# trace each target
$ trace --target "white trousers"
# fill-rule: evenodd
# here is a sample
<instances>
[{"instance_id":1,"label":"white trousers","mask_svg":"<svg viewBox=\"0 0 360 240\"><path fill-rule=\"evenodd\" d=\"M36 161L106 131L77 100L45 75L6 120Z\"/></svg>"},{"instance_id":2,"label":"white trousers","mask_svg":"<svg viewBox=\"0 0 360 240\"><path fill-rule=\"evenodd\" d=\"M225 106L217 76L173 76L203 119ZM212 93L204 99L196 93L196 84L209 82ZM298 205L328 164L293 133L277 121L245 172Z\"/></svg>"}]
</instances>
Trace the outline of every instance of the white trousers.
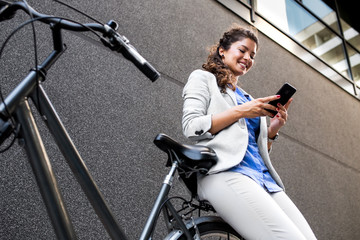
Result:
<instances>
[{"instance_id":1,"label":"white trousers","mask_svg":"<svg viewBox=\"0 0 360 240\"><path fill-rule=\"evenodd\" d=\"M316 239L314 234L309 225L301 213L285 192L269 193L250 178L240 173L232 172L223 172L219 173L200 177L198 181L198 194L201 199L209 201L220 216L247 240L260 239L270 240L275 239L295 240L300 239Z\"/></svg>"}]
</instances>

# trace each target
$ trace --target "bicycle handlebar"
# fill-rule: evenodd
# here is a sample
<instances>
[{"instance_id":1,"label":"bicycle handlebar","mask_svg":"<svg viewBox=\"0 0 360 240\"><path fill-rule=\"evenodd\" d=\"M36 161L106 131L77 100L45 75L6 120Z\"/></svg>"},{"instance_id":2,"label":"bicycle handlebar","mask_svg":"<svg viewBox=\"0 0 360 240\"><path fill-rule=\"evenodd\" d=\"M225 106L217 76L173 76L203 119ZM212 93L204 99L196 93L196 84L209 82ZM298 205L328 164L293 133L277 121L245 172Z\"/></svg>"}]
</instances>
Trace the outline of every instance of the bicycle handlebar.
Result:
<instances>
[{"instance_id":1,"label":"bicycle handlebar","mask_svg":"<svg viewBox=\"0 0 360 240\"><path fill-rule=\"evenodd\" d=\"M81 24L72 22L61 18L48 15L44 14L38 12L28 5L22 2L18 2L10 3L6 1L0 0L0 22L11 19L15 15L17 10L22 10L33 17L42 22L48 24L56 24L62 29L79 32L92 30L104 34L101 38L101 42L107 47L114 51L121 53L125 58L129 60L144 74L152 81L154 81L159 78L160 74L148 61L146 61L130 43L128 39L124 36L118 33L110 26L106 24L102 25L97 23L91 23Z\"/></svg>"}]
</instances>

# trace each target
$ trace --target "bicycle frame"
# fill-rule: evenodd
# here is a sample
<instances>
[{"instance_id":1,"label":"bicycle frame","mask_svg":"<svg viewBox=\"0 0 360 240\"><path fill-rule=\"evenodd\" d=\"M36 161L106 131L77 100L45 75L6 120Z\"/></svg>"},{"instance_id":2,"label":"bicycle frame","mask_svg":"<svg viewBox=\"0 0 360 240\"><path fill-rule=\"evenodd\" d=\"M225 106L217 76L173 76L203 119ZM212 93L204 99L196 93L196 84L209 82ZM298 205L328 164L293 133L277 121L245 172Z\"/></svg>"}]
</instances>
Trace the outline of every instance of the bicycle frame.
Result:
<instances>
[{"instance_id":1,"label":"bicycle frame","mask_svg":"<svg viewBox=\"0 0 360 240\"><path fill-rule=\"evenodd\" d=\"M52 32L54 50L49 55L42 63L31 71L0 105L0 119L6 121L12 117L20 127L18 133L19 141L26 151L27 156L30 163L54 229L58 239L75 239L76 235L57 183L52 167L29 104L30 97L67 162L85 194L108 233L112 239L127 239L124 234L81 157L41 84L45 80L47 72L65 50L65 45L63 44L61 30L66 29L76 31L87 31L92 30L104 34L100 39L104 45L112 50L120 53L127 59L134 63L134 65L152 81L156 80L160 75L137 51L129 42L127 38L117 33L112 21L105 25L97 24L80 24L39 13L24 3L18 2L10 4L6 2L1 12L1 20L9 19L15 14L16 10L21 9L35 17L39 20L50 25ZM162 189L159 195L159 202L155 203L156 212L161 210L162 202L167 195L171 187ZM157 219L157 214L151 214L149 218L149 226L144 229L145 236L151 236L152 226ZM175 167L171 175L175 174ZM171 208L170 204L165 205Z\"/></svg>"},{"instance_id":2,"label":"bicycle frame","mask_svg":"<svg viewBox=\"0 0 360 240\"><path fill-rule=\"evenodd\" d=\"M46 73L65 50L61 35L61 29L54 26L52 27L54 46L54 50L37 69L33 69L13 91L9 95L0 106L0 114L5 115L9 112L21 126L19 134L31 165L51 220L56 234L59 239L72 239L77 238L64 203L48 157L28 102L28 97L30 97L54 138L58 146L79 183L110 236L114 239L127 239L124 234L108 206L71 139L40 83L45 80Z\"/></svg>"},{"instance_id":3,"label":"bicycle frame","mask_svg":"<svg viewBox=\"0 0 360 240\"><path fill-rule=\"evenodd\" d=\"M0 116L6 118L10 113L21 126L19 133L20 142L26 151L30 163L54 229L58 239L76 239L76 235L60 191L49 159L29 104L29 97L37 109L59 148L88 199L102 223L112 239L126 239L126 237L112 213L109 207L92 177L63 124L40 82L44 81L48 71L66 49L62 41L61 29L54 25L52 27L54 49L44 61L40 65L37 69L32 69L30 72L14 90L6 97L5 102L0 104ZM173 206L167 201L167 196L171 188L172 180L177 168L177 163L175 160L169 174L166 177L162 187L140 238L141 239L151 239L153 228L162 207L166 206L175 218L180 227L190 239L190 234L185 225Z\"/></svg>"},{"instance_id":4,"label":"bicycle frame","mask_svg":"<svg viewBox=\"0 0 360 240\"><path fill-rule=\"evenodd\" d=\"M52 221L56 234L59 239L72 239L76 238L75 233L57 184L54 174L35 121L30 108L27 98L19 96L27 86L31 86L35 85L29 96L32 100L37 108L60 149L85 193L109 234L114 239L126 239L125 235L122 231L88 170L50 101L41 85L36 86L36 73L32 72L23 81L21 86L26 86L17 90L11 98L7 98L10 104L14 101L19 101L18 107L15 108L14 117L21 124L20 137L23 138L24 147L26 151L50 217ZM177 167L177 163L175 160L169 173L166 177L142 233L140 239L145 240L150 238L153 231L153 227L162 208L164 205L171 212L176 221L190 240L191 236L184 223L172 205L167 199ZM56 58L58 54L53 54L47 59L52 60ZM42 64L40 68L47 66Z\"/></svg>"}]
</instances>

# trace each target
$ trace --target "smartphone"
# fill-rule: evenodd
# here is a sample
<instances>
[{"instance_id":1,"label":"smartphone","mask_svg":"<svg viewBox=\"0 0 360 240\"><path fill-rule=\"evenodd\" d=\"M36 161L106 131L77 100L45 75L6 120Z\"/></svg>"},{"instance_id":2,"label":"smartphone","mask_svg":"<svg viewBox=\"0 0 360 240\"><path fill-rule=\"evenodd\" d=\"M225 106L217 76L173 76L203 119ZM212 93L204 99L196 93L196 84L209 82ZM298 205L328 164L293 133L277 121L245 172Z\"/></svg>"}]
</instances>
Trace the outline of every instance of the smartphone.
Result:
<instances>
[{"instance_id":1,"label":"smartphone","mask_svg":"<svg viewBox=\"0 0 360 240\"><path fill-rule=\"evenodd\" d=\"M279 90L276 94L276 95L280 95L280 98L269 102L269 104L273 105L273 106L277 107L277 104L280 103L281 105L285 105L288 101L294 94L296 92L296 88L292 86L288 83L285 83ZM272 110L266 109L268 111L274 114L274 117L277 113L277 112Z\"/></svg>"}]
</instances>

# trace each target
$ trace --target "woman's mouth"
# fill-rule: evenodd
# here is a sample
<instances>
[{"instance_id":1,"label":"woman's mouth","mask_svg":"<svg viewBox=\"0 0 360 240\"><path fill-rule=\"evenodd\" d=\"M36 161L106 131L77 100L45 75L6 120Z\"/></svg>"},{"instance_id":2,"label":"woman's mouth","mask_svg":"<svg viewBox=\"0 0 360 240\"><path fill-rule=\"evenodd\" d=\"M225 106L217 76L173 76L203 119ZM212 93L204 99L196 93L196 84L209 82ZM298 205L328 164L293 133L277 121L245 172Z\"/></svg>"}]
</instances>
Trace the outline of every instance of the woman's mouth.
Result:
<instances>
[{"instance_id":1,"label":"woman's mouth","mask_svg":"<svg viewBox=\"0 0 360 240\"><path fill-rule=\"evenodd\" d=\"M240 62L239 64L244 71L247 67L247 65L245 64Z\"/></svg>"}]
</instances>

